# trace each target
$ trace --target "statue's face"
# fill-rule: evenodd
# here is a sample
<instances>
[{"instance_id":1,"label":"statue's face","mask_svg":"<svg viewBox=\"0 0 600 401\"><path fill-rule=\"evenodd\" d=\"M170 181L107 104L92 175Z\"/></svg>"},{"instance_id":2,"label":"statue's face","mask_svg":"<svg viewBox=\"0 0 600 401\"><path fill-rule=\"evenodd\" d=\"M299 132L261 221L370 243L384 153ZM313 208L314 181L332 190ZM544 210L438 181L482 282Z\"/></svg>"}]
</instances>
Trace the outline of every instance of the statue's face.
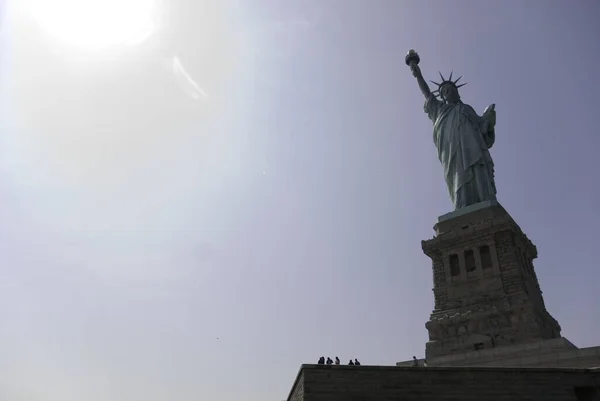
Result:
<instances>
[{"instance_id":1,"label":"statue's face","mask_svg":"<svg viewBox=\"0 0 600 401\"><path fill-rule=\"evenodd\" d=\"M460 100L460 96L456 87L452 85L444 85L441 89L440 95L447 101L451 103L456 102Z\"/></svg>"}]
</instances>

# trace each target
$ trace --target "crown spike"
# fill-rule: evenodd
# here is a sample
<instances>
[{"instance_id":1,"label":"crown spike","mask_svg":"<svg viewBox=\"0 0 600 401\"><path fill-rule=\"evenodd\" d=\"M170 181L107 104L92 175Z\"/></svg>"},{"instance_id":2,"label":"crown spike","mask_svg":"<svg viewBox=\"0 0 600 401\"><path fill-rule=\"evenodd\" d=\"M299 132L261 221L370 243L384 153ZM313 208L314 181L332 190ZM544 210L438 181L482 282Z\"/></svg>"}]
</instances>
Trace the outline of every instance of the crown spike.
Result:
<instances>
[{"instance_id":1,"label":"crown spike","mask_svg":"<svg viewBox=\"0 0 600 401\"><path fill-rule=\"evenodd\" d=\"M448 79L448 81L452 81L453 72L452 70Z\"/></svg>"},{"instance_id":2,"label":"crown spike","mask_svg":"<svg viewBox=\"0 0 600 401\"><path fill-rule=\"evenodd\" d=\"M442 82L446 81L446 79L445 79L440 71L438 71L440 76L442 80Z\"/></svg>"},{"instance_id":3,"label":"crown spike","mask_svg":"<svg viewBox=\"0 0 600 401\"><path fill-rule=\"evenodd\" d=\"M434 81L430 80L430 82L438 86L439 88L440 84Z\"/></svg>"},{"instance_id":4,"label":"crown spike","mask_svg":"<svg viewBox=\"0 0 600 401\"><path fill-rule=\"evenodd\" d=\"M468 83L464 83L456 86L457 89L461 87L466 85Z\"/></svg>"},{"instance_id":5,"label":"crown spike","mask_svg":"<svg viewBox=\"0 0 600 401\"><path fill-rule=\"evenodd\" d=\"M454 81L454 84L457 84L462 77L462 74L459 78Z\"/></svg>"}]
</instances>

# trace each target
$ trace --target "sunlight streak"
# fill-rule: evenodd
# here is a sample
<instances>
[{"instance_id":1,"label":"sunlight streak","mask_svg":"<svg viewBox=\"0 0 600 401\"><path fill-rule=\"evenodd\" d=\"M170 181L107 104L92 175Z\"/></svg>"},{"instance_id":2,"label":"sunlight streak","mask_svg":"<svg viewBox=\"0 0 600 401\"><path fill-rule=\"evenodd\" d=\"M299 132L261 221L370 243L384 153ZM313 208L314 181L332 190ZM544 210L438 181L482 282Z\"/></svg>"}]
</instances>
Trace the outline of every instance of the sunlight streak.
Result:
<instances>
[{"instance_id":1,"label":"sunlight streak","mask_svg":"<svg viewBox=\"0 0 600 401\"><path fill-rule=\"evenodd\" d=\"M172 70L179 85L184 91L187 95L196 100L205 99L209 98L208 94L197 84L185 69L180 60L176 55L172 60Z\"/></svg>"}]
</instances>

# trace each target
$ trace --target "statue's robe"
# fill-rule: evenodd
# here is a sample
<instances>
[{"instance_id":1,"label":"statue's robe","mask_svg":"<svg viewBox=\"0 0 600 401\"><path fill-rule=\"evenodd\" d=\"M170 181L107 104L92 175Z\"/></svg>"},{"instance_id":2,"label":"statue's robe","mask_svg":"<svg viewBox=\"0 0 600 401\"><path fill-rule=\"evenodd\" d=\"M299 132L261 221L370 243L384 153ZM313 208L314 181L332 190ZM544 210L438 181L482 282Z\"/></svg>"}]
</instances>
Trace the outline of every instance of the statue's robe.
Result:
<instances>
[{"instance_id":1,"label":"statue's robe","mask_svg":"<svg viewBox=\"0 0 600 401\"><path fill-rule=\"evenodd\" d=\"M496 200L496 189L494 179L494 165L489 150L493 145L495 140L495 128L489 126L487 119L478 116L472 107L461 102L449 105L439 100L432 94L425 102L424 109L433 123L433 137L438 153L438 157L444 169L444 174L450 197L456 210L485 200Z\"/></svg>"}]
</instances>

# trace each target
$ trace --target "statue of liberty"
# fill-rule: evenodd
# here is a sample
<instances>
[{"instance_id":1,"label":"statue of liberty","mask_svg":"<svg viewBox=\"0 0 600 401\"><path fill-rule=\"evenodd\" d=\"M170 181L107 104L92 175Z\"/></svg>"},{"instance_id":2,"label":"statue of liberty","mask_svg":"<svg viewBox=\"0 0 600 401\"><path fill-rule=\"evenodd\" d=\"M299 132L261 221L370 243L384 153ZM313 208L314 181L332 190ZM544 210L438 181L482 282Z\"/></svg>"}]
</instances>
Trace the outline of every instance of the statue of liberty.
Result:
<instances>
[{"instance_id":1,"label":"statue of liberty","mask_svg":"<svg viewBox=\"0 0 600 401\"><path fill-rule=\"evenodd\" d=\"M483 116L479 116L472 107L462 102L458 90L463 84L457 85L461 77L452 82L452 72L447 80L440 72L441 83L431 82L438 86L437 90L432 92L424 78L418 65L420 59L416 51L410 50L407 55L405 60L414 75L425 98L424 110L433 123L433 139L438 152L438 157L443 167L445 179L451 200L456 210L484 201L496 200L496 188L494 180L494 164L489 151L495 141L495 129L496 119L495 104L490 105L484 112Z\"/></svg>"}]
</instances>

